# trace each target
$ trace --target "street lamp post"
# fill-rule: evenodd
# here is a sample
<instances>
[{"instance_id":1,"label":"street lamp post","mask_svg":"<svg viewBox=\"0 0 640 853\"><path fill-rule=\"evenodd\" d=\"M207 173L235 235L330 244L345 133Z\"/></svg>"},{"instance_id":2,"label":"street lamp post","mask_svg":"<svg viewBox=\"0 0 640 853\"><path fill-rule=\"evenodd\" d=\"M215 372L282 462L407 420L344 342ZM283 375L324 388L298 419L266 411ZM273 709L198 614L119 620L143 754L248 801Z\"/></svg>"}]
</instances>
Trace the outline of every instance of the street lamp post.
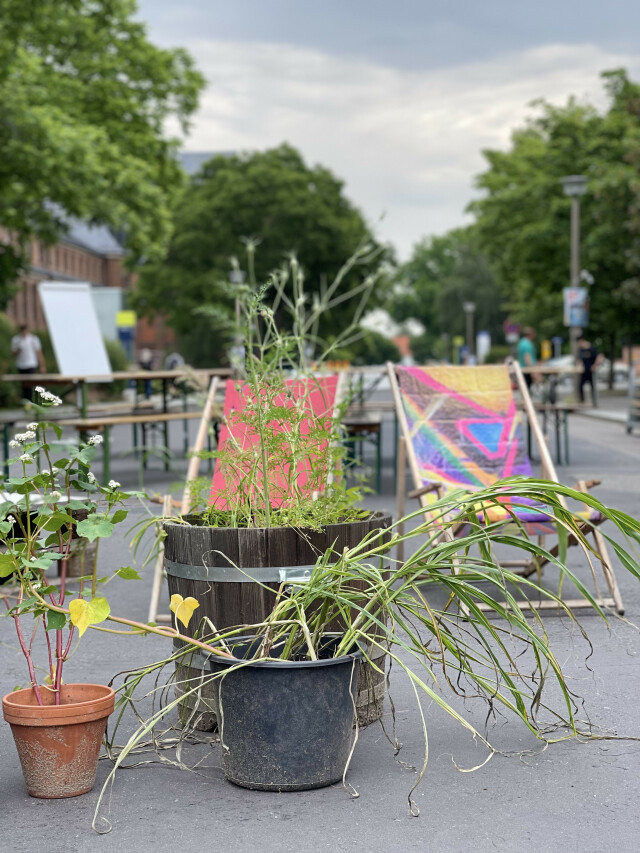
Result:
<instances>
[{"instance_id":1,"label":"street lamp post","mask_svg":"<svg viewBox=\"0 0 640 853\"><path fill-rule=\"evenodd\" d=\"M570 279L571 287L580 287L580 196L585 194L587 187L587 178L580 175L571 175L562 179L563 190L565 195L571 198L570 254ZM569 331L570 336L571 354L576 365L578 360L578 350L577 343L580 332L579 328L571 325ZM576 399L579 399L580 377L576 373L574 387Z\"/></svg>"},{"instance_id":2,"label":"street lamp post","mask_svg":"<svg viewBox=\"0 0 640 853\"><path fill-rule=\"evenodd\" d=\"M465 301L462 306L466 317L466 343L469 355L473 355L475 351L474 342L474 315L476 307L475 303L471 301Z\"/></svg>"}]
</instances>

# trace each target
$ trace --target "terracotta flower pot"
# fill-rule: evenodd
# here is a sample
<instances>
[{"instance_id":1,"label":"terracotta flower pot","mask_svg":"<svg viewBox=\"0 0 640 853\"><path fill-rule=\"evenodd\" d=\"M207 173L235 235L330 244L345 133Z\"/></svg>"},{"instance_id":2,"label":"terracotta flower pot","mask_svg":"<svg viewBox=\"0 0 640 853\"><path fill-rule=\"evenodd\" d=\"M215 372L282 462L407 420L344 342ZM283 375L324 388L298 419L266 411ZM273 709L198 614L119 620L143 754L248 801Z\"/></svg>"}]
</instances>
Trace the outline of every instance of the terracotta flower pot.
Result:
<instances>
[{"instance_id":1,"label":"terracotta flower pot","mask_svg":"<svg viewBox=\"0 0 640 853\"><path fill-rule=\"evenodd\" d=\"M58 798L73 797L89 792L94 786L100 747L108 718L114 709L115 693L110 687L92 684L68 684L61 687L61 704L53 705L54 694L45 688L40 688L44 706L38 705L32 688L16 691L2 698L4 719L10 724L21 763L28 793L37 798Z\"/></svg>"}]
</instances>

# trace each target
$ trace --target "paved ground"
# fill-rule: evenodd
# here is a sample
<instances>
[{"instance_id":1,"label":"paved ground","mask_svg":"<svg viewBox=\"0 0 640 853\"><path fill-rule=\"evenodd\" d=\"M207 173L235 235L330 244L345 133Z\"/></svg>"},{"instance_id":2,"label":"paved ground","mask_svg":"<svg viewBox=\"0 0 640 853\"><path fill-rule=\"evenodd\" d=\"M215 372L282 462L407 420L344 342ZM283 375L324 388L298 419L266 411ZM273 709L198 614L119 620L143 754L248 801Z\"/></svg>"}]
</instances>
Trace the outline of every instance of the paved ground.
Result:
<instances>
[{"instance_id":1,"label":"paved ground","mask_svg":"<svg viewBox=\"0 0 640 853\"><path fill-rule=\"evenodd\" d=\"M161 851L209 849L226 853L255 851L361 851L365 853L458 853L494 851L505 853L553 853L557 851L633 853L639 846L640 743L624 740L557 744L543 751L515 720L500 720L489 728L490 739L505 753L531 749L529 757L497 756L484 768L472 773L460 773L453 764L468 768L484 759L484 753L454 721L425 702L431 761L416 799L423 813L415 820L407 815L406 795L416 775L398 762L377 725L361 733L349 778L361 796L352 800L340 786L304 793L278 795L244 791L224 781L219 766L219 747L205 747L206 762L196 773L150 765L120 772L111 794L112 833L99 837L89 828L98 791L70 801L39 801L27 797L8 725L0 724L0 803L2 814L0 849L16 853L96 851ZM593 615L583 619L595 647L586 669L587 646L556 616L545 619L558 656L594 723L626 735L639 736L640 636L636 628L614 619L608 628ZM559 472L567 483L582 477L604 480L597 493L604 501L639 516L640 437L627 436L619 423L572 417L572 466ZM129 640L88 632L67 669L68 679L107 682L117 671L167 654L169 644L161 639ZM404 763L421 763L422 737L416 703L404 678L397 673L392 679ZM22 659L16 650L12 624L4 619L0 621L0 690L5 693L24 680ZM146 569L144 582L114 584L110 594L112 610L146 620L150 570ZM630 621L640 624L640 588L620 566L616 568ZM384 494L367 500L372 507L393 509L391 458L391 428L386 429ZM125 540L106 541L100 559L105 570L132 563ZM120 458L112 475L126 484L137 480L130 458ZM181 476L179 469L167 476L159 470L146 481L161 490ZM484 709L471 703L462 710L479 726L483 725ZM99 780L104 780L109 766L101 761ZM194 758L203 756L203 747L195 747Z\"/></svg>"}]
</instances>

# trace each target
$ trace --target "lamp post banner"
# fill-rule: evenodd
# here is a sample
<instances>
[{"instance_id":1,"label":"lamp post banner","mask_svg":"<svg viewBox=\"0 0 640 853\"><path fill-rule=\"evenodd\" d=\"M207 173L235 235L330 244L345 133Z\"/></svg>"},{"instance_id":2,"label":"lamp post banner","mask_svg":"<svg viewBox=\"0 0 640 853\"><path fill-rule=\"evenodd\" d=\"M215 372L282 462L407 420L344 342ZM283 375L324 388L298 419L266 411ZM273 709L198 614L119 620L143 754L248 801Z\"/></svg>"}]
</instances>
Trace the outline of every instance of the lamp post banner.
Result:
<instances>
[{"instance_id":1,"label":"lamp post banner","mask_svg":"<svg viewBox=\"0 0 640 853\"><path fill-rule=\"evenodd\" d=\"M568 287L563 289L563 322L566 327L586 327L589 323L589 294L587 288L581 287Z\"/></svg>"}]
</instances>

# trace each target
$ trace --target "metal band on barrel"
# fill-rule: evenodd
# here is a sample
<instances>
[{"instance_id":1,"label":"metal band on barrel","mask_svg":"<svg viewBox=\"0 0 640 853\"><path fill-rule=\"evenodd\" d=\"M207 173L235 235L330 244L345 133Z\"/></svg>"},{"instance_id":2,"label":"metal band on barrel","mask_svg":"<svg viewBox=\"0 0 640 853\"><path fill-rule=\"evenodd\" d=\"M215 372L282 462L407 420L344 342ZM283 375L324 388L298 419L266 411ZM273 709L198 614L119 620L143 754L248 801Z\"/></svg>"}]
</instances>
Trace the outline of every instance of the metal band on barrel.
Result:
<instances>
[{"instance_id":1,"label":"metal band on barrel","mask_svg":"<svg viewBox=\"0 0 640 853\"><path fill-rule=\"evenodd\" d=\"M215 567L198 566L180 563L164 558L164 569L168 575L192 580L236 583L248 582L271 583L301 582L308 581L316 564L282 567L253 567L239 569L231 565Z\"/></svg>"}]
</instances>

